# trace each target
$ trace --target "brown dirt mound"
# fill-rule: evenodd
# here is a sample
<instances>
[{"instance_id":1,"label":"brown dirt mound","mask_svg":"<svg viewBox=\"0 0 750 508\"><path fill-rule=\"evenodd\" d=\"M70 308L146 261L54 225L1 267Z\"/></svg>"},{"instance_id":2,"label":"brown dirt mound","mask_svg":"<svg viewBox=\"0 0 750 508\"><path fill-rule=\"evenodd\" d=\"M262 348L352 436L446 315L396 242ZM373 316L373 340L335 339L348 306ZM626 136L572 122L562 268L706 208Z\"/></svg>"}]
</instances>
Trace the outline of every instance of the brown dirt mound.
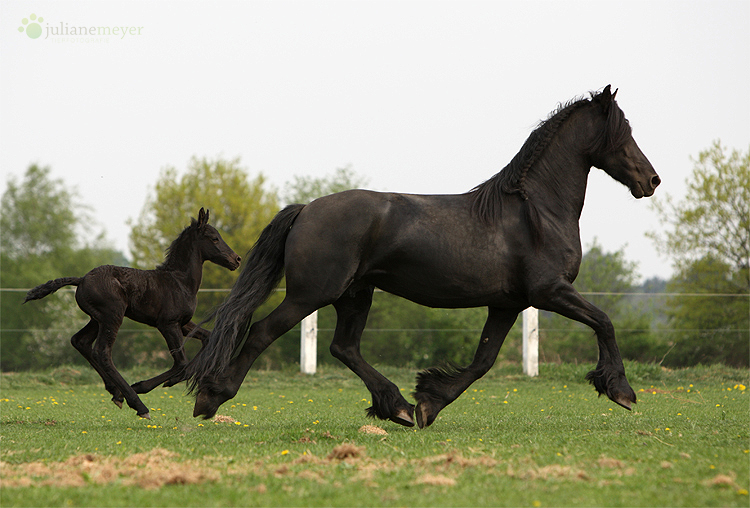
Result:
<instances>
[{"instance_id":1,"label":"brown dirt mound","mask_svg":"<svg viewBox=\"0 0 750 508\"><path fill-rule=\"evenodd\" d=\"M179 462L172 460L180 455L164 449L157 448L145 453L139 453L123 458L104 457L94 454L88 454L73 456L62 462L50 463L34 462L17 465L3 464L3 487L25 487L33 485L60 487L80 487L91 484L103 485L118 482L124 485L150 489L156 489L165 485L178 484L192 484L218 480L219 474L191 462Z\"/></svg>"},{"instance_id":2,"label":"brown dirt mound","mask_svg":"<svg viewBox=\"0 0 750 508\"><path fill-rule=\"evenodd\" d=\"M336 459L341 460L349 458L359 458L364 456L366 450L364 446L360 447L350 443L344 443L337 446L331 451L327 457L329 459Z\"/></svg>"},{"instance_id":3,"label":"brown dirt mound","mask_svg":"<svg viewBox=\"0 0 750 508\"><path fill-rule=\"evenodd\" d=\"M365 425L359 428L360 433L368 434L383 435L388 435L387 431L377 426L371 425Z\"/></svg>"}]
</instances>

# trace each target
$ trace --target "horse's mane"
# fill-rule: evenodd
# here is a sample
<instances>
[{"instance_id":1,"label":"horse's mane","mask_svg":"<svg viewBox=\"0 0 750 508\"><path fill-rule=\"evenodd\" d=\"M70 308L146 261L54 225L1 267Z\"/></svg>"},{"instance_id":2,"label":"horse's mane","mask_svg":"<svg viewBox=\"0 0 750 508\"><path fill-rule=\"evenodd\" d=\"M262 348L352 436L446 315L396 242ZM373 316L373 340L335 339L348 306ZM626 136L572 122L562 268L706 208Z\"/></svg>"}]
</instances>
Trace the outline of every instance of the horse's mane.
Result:
<instances>
[{"instance_id":1,"label":"horse's mane","mask_svg":"<svg viewBox=\"0 0 750 508\"><path fill-rule=\"evenodd\" d=\"M198 230L198 220L192 219L191 224L184 229L166 250L165 261L156 267L157 270L174 270L181 266L183 261L188 258L192 253L194 241L194 235Z\"/></svg>"},{"instance_id":2,"label":"horse's mane","mask_svg":"<svg viewBox=\"0 0 750 508\"><path fill-rule=\"evenodd\" d=\"M529 170L539 159L556 134L565 122L573 113L595 101L601 94L591 93L591 99L579 97L560 105L533 130L519 151L505 168L491 178L475 187L468 193L473 194L472 209L479 219L486 223L492 223L499 218L501 207L500 205L503 195L517 194L528 203L528 196L526 188L526 176ZM585 150L590 153L615 150L627 141L631 133L629 125L621 109L613 101L608 109L605 127Z\"/></svg>"}]
</instances>

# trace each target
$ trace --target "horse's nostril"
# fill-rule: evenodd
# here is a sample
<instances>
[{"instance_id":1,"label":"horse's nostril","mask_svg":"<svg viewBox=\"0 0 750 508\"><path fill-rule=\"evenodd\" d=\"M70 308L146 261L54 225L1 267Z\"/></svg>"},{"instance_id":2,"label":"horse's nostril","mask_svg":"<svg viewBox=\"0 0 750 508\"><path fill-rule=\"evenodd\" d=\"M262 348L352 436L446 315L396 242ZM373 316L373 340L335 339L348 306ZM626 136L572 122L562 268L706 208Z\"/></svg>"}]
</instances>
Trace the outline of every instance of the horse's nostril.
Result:
<instances>
[{"instance_id":1,"label":"horse's nostril","mask_svg":"<svg viewBox=\"0 0 750 508\"><path fill-rule=\"evenodd\" d=\"M651 184L652 188L656 188L659 184L660 186L661 181L660 177L658 175L654 175L651 179Z\"/></svg>"}]
</instances>

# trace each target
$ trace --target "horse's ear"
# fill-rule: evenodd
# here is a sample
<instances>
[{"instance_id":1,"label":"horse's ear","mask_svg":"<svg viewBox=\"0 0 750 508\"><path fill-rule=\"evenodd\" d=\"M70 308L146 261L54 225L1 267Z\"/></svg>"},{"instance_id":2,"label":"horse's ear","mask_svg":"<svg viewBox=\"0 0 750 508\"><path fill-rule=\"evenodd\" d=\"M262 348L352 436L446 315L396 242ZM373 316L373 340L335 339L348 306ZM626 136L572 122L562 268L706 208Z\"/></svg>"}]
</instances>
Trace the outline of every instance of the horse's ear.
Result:
<instances>
[{"instance_id":1,"label":"horse's ear","mask_svg":"<svg viewBox=\"0 0 750 508\"><path fill-rule=\"evenodd\" d=\"M602 91L602 92L595 96L594 99L597 102L602 106L604 112L607 113L614 99L614 96L611 92L611 85L607 85Z\"/></svg>"},{"instance_id":2,"label":"horse's ear","mask_svg":"<svg viewBox=\"0 0 750 508\"><path fill-rule=\"evenodd\" d=\"M198 215L198 227L201 228L208 222L208 213L203 209L205 208L201 208Z\"/></svg>"}]
</instances>

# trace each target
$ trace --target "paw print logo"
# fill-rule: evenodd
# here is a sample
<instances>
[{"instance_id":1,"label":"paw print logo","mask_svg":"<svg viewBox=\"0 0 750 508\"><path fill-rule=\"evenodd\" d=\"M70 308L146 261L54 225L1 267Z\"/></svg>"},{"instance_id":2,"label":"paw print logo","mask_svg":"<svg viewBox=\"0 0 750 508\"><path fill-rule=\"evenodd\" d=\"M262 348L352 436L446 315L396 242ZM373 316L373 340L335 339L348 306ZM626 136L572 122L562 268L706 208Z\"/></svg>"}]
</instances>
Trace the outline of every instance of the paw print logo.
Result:
<instances>
[{"instance_id":1,"label":"paw print logo","mask_svg":"<svg viewBox=\"0 0 750 508\"><path fill-rule=\"evenodd\" d=\"M25 31L29 38L35 39L39 37L42 33L42 28L39 23L43 22L43 17L38 17L32 13L28 18L24 18L21 20L22 26L18 28L18 31L22 33Z\"/></svg>"}]
</instances>

